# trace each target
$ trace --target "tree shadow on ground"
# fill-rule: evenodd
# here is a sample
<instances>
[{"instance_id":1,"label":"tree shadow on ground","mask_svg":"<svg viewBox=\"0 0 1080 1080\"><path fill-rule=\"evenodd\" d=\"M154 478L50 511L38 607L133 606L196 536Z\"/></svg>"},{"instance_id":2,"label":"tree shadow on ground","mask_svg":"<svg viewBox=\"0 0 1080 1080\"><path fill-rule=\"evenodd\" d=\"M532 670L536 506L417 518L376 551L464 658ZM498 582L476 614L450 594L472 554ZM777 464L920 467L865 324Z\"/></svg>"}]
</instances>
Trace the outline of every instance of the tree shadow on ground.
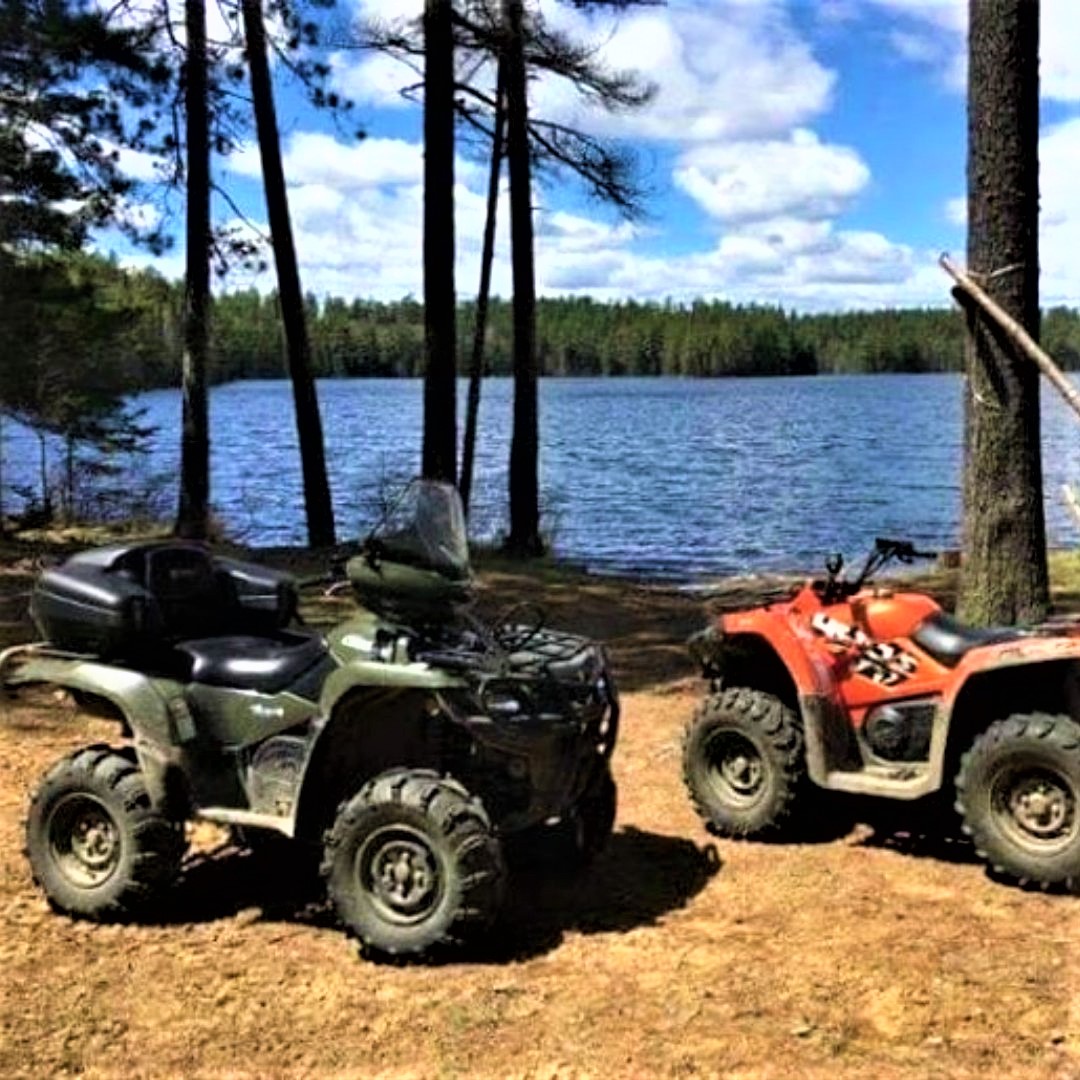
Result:
<instances>
[{"instance_id":1,"label":"tree shadow on ground","mask_svg":"<svg viewBox=\"0 0 1080 1080\"><path fill-rule=\"evenodd\" d=\"M653 925L666 914L685 906L720 869L720 858L712 844L699 847L688 840L627 827L613 835L607 847L588 870L572 878L547 865L515 866L510 877L507 897L497 923L481 942L433 958L435 962L504 963L541 955L558 947L567 932L618 933ZM325 928L338 926L319 882L314 859L292 858L268 850L253 852L230 844L187 858L182 879L157 917L162 924L190 924L230 919L248 911L257 912L251 921L284 921Z\"/></svg>"}]
</instances>

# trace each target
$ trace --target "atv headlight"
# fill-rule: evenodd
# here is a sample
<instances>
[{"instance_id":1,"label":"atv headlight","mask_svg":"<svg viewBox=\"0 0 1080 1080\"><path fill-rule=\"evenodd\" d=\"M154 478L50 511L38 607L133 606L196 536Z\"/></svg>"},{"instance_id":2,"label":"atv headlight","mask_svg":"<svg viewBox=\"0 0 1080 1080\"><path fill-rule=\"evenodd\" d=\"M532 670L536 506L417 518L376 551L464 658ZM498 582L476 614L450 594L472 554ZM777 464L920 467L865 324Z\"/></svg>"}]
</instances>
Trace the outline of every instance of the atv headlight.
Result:
<instances>
[{"instance_id":1,"label":"atv headlight","mask_svg":"<svg viewBox=\"0 0 1080 1080\"><path fill-rule=\"evenodd\" d=\"M485 696L483 703L485 713L495 716L507 718L516 718L524 711L521 702L511 695L494 693Z\"/></svg>"},{"instance_id":2,"label":"atv headlight","mask_svg":"<svg viewBox=\"0 0 1080 1080\"><path fill-rule=\"evenodd\" d=\"M531 713L527 696L522 693L520 687L511 682L493 681L481 686L477 696L483 713L496 718L519 719Z\"/></svg>"}]
</instances>

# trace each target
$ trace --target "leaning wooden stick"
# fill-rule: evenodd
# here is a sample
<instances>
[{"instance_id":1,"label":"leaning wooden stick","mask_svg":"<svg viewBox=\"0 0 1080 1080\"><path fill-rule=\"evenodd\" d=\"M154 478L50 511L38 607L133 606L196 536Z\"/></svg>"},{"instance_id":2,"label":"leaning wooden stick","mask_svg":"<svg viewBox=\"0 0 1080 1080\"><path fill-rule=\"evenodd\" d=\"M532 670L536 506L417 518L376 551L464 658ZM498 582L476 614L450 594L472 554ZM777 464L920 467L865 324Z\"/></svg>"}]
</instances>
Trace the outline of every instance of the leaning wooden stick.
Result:
<instances>
[{"instance_id":1,"label":"leaning wooden stick","mask_svg":"<svg viewBox=\"0 0 1080 1080\"><path fill-rule=\"evenodd\" d=\"M1034 340L1021 324L1001 308L972 277L968 272L956 266L944 253L939 260L939 264L954 280L959 288L999 325L1025 356L1038 366L1075 412L1080 416L1080 393L1048 354Z\"/></svg>"}]
</instances>

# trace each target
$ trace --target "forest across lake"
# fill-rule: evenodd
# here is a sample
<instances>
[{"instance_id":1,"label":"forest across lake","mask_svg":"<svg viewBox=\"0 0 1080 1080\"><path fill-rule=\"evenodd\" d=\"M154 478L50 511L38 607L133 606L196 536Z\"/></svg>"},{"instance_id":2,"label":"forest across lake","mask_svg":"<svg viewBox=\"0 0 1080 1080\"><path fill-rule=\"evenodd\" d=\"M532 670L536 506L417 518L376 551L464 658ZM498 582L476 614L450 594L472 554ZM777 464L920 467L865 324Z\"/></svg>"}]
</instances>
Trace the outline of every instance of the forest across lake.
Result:
<instances>
[{"instance_id":1,"label":"forest across lake","mask_svg":"<svg viewBox=\"0 0 1080 1080\"><path fill-rule=\"evenodd\" d=\"M942 275L942 307L812 314L774 306L699 300L691 303L622 301L605 302L586 297L543 298L537 307L537 355L540 373L551 376L726 376L944 372L961 370L963 351L963 317L948 305L947 279ZM92 363L98 379L133 390L178 386L182 343L182 286L150 270L131 271L97 255L80 255L66 260L67 281L38 284L22 322L41 327L42 345L76 363ZM424 367L424 312L418 299L384 301L307 296L305 304L314 372L319 377L420 377ZM251 378L283 377L284 353L277 296L250 289L217 296L211 314L209 377L215 383ZM1041 340L1065 369L1080 369L1080 316L1073 308L1055 307L1044 312ZM493 300L485 338L486 371L498 375L510 372L512 322L509 302ZM462 301L457 315L458 358L470 356L475 305Z\"/></svg>"},{"instance_id":2,"label":"forest across lake","mask_svg":"<svg viewBox=\"0 0 1080 1080\"><path fill-rule=\"evenodd\" d=\"M557 554L596 571L691 582L723 574L814 568L834 549L860 558L877 535L908 537L931 549L958 547L961 509L962 379L950 374L713 380L681 378L543 379L540 386L542 524ZM254 545L303 544L305 537L301 477L288 381L266 380L219 385L211 392L213 506L228 534ZM318 385L334 504L343 540L369 527L385 492L418 470L423 383L412 379L323 379ZM494 540L504 531L512 381L492 378L485 389L480 418L476 485L471 531L476 539ZM1042 394L1046 506L1051 544L1074 544L1078 532L1060 500L1061 483L1080 481L1080 439L1074 418L1056 395ZM172 510L178 463L179 392L159 389L134 399L156 431L128 486L162 484L166 510ZM33 484L38 442L31 431L9 425L3 442L9 482Z\"/></svg>"}]
</instances>

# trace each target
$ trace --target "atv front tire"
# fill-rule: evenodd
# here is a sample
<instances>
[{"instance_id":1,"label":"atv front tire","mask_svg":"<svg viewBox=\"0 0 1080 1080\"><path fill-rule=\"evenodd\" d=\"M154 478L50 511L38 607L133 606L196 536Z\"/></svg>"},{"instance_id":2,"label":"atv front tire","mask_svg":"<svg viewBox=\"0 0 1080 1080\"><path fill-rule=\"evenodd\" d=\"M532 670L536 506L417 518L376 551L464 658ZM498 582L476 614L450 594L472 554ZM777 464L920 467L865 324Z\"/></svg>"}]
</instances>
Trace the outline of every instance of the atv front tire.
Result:
<instances>
[{"instance_id":1,"label":"atv front tire","mask_svg":"<svg viewBox=\"0 0 1080 1080\"><path fill-rule=\"evenodd\" d=\"M534 865L557 874L571 876L587 869L605 848L613 832L617 808L617 789L608 764L604 762L599 765L584 793L557 823L532 826L508 839L508 854L513 864Z\"/></svg>"},{"instance_id":2,"label":"atv front tire","mask_svg":"<svg viewBox=\"0 0 1080 1080\"><path fill-rule=\"evenodd\" d=\"M35 883L41 887L53 908L75 916L103 921L130 917L142 911L177 878L185 846L182 825L167 818L152 803L137 764L126 754L101 744L80 750L53 765L32 796L26 826L27 853Z\"/></svg>"},{"instance_id":3,"label":"atv front tire","mask_svg":"<svg viewBox=\"0 0 1080 1080\"><path fill-rule=\"evenodd\" d=\"M392 955L419 955L437 946L458 944L490 924L501 905L505 874L501 848L482 805L455 781L428 770L392 770L377 776L341 807L326 842L322 870L329 896L342 922L370 952Z\"/></svg>"},{"instance_id":4,"label":"atv front tire","mask_svg":"<svg viewBox=\"0 0 1080 1080\"><path fill-rule=\"evenodd\" d=\"M608 764L604 764L596 773L576 806L570 821L566 823L572 834L571 864L577 869L587 868L605 848L613 832L617 810L617 788Z\"/></svg>"},{"instance_id":5,"label":"atv front tire","mask_svg":"<svg viewBox=\"0 0 1080 1080\"><path fill-rule=\"evenodd\" d=\"M1025 883L1072 888L1080 885L1080 725L1065 715L1018 714L992 724L963 756L956 782L956 807L963 819L963 829L972 839L980 856L1000 873Z\"/></svg>"},{"instance_id":6,"label":"atv front tire","mask_svg":"<svg viewBox=\"0 0 1080 1080\"><path fill-rule=\"evenodd\" d=\"M731 687L710 696L702 703L687 729L683 747L683 775L693 805L711 831L719 835L738 838L776 834L785 826L794 802L805 782L805 764L801 726L794 712L774 696L754 689Z\"/></svg>"}]
</instances>

